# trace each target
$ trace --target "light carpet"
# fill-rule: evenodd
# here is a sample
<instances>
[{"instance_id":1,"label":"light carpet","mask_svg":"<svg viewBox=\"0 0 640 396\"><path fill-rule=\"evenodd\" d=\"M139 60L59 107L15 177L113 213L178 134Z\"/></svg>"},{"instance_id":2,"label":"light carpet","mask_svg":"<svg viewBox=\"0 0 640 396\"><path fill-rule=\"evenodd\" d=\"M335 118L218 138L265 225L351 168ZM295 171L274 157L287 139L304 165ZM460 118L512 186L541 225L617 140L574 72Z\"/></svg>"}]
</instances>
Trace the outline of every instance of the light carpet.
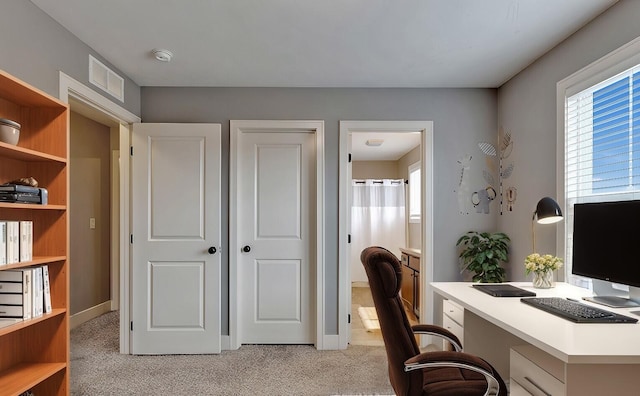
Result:
<instances>
[{"instance_id":1,"label":"light carpet","mask_svg":"<svg viewBox=\"0 0 640 396\"><path fill-rule=\"evenodd\" d=\"M90 321L71 331L71 395L107 395L385 395L394 394L388 379L386 355L384 347L352 346L345 350L331 351L317 351L313 346L293 345L246 345L235 351L224 351L218 355L187 355L143 356L123 355L118 353L118 312L111 312Z\"/></svg>"}]
</instances>

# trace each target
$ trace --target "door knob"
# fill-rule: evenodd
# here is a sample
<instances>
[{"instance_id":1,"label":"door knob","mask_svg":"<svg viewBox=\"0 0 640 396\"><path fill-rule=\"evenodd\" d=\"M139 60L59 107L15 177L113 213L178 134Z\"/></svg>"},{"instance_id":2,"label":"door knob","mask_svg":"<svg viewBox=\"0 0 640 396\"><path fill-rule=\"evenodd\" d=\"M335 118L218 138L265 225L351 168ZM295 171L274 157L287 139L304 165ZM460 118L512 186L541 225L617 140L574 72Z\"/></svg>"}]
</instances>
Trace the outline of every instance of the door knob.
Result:
<instances>
[{"instance_id":1,"label":"door knob","mask_svg":"<svg viewBox=\"0 0 640 396\"><path fill-rule=\"evenodd\" d=\"M251 251L251 247L249 245L245 245L242 249L243 252L247 253Z\"/></svg>"},{"instance_id":2,"label":"door knob","mask_svg":"<svg viewBox=\"0 0 640 396\"><path fill-rule=\"evenodd\" d=\"M214 254L218 251L217 250L216 248L212 246L213 247L209 247L208 249L208 253L210 254Z\"/></svg>"}]
</instances>

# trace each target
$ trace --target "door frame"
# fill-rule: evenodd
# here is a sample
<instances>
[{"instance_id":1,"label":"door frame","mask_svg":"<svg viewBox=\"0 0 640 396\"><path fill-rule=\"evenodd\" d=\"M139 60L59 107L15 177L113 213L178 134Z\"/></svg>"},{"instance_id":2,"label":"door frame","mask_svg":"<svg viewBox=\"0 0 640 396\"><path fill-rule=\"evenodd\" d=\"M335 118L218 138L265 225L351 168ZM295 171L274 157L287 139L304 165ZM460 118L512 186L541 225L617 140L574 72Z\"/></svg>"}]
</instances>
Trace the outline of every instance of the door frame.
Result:
<instances>
[{"instance_id":1,"label":"door frame","mask_svg":"<svg viewBox=\"0 0 640 396\"><path fill-rule=\"evenodd\" d=\"M324 257L325 243L324 197L325 191L324 168L324 120L230 120L230 126L229 194L229 340L231 349L237 349L242 345L241 333L241 325L238 313L239 294L241 290L241 283L238 277L237 265L239 252L238 233L238 207L237 202L238 180L238 164L239 136L245 131L267 133L307 132L313 133L315 138L316 198L315 216L316 232L315 246L310 246L315 254L316 268L315 275L315 295L311 295L315 300L315 319L316 334L315 345L318 350L326 349L327 345L331 343L324 334L325 312L324 308L325 294L325 261Z\"/></svg>"},{"instance_id":2,"label":"door frame","mask_svg":"<svg viewBox=\"0 0 640 396\"><path fill-rule=\"evenodd\" d=\"M340 142L339 157L339 211L338 226L339 230L338 259L338 317L339 349L346 349L350 338L349 316L351 309L351 284L348 242L349 227L347 223L349 218L348 192L351 187L351 168L349 164L350 145L349 136L351 132L396 132L400 133L417 132L421 134L421 195L422 199L421 216L421 233L420 288L424 291L420 296L420 318L423 323L434 323L434 293L430 283L434 281L433 195L433 173L434 167L433 128L433 121L340 121L339 138ZM424 336L421 341L421 345L426 345L432 341Z\"/></svg>"},{"instance_id":3,"label":"door frame","mask_svg":"<svg viewBox=\"0 0 640 396\"><path fill-rule=\"evenodd\" d=\"M120 353L128 354L130 349L130 333L129 329L130 317L130 250L129 242L130 226L129 218L130 214L130 177L129 173L130 165L130 156L126 156L126 161L121 156L120 183L120 205L119 216L120 224L118 238L120 243L119 260L112 260L112 265L119 264L119 269L112 268L112 273L119 271L119 279L112 282L112 292L119 296L120 310L120 333L119 337ZM70 97L83 105L93 116L107 120L117 126L110 127L112 132L116 131L119 135L119 153L127 153L130 149L130 125L137 122L141 122L141 118L132 113L61 71L59 71L59 99L63 102L69 104Z\"/></svg>"}]
</instances>

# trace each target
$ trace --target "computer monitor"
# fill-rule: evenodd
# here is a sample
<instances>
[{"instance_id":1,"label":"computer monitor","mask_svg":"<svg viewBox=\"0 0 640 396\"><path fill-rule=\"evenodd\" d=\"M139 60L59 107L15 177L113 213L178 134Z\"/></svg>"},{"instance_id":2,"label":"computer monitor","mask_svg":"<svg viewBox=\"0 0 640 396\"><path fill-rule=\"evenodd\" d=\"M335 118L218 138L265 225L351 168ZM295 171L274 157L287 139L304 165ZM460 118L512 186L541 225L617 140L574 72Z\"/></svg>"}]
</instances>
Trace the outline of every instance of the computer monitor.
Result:
<instances>
[{"instance_id":1,"label":"computer monitor","mask_svg":"<svg viewBox=\"0 0 640 396\"><path fill-rule=\"evenodd\" d=\"M627 307L640 306L640 200L574 204L572 270L573 274L600 280L627 285L630 290L629 298L617 296L595 296L592 301L614 307Z\"/></svg>"}]
</instances>

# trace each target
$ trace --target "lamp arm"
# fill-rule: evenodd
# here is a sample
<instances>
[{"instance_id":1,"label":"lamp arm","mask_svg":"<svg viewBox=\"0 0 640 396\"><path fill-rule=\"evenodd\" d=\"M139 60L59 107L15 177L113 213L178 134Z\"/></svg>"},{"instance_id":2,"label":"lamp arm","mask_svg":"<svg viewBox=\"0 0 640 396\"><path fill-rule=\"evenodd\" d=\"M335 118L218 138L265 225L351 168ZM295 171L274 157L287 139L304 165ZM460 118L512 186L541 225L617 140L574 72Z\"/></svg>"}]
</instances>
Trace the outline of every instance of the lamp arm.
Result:
<instances>
[{"instance_id":1,"label":"lamp arm","mask_svg":"<svg viewBox=\"0 0 640 396\"><path fill-rule=\"evenodd\" d=\"M535 235L535 219L537 211L534 211L531 222L532 242L532 253L536 253L536 249L535 244L536 246Z\"/></svg>"}]
</instances>

